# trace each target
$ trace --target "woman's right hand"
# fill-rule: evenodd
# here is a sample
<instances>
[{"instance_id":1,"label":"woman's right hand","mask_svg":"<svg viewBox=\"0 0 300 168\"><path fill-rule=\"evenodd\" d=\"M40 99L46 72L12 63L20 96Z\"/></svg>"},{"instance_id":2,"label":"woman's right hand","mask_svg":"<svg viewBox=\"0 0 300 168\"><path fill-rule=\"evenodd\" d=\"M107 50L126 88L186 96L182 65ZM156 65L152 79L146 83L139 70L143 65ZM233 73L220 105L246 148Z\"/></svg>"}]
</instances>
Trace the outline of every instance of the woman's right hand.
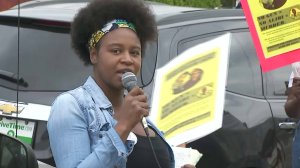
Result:
<instances>
[{"instance_id":1,"label":"woman's right hand","mask_svg":"<svg viewBox=\"0 0 300 168\"><path fill-rule=\"evenodd\" d=\"M147 97L142 89L138 87L134 87L124 98L122 106L121 106L119 111L115 114L115 118L118 122L116 126L120 131L124 131L128 133L141 121L143 117L145 117L149 115L149 107L147 101Z\"/></svg>"}]
</instances>

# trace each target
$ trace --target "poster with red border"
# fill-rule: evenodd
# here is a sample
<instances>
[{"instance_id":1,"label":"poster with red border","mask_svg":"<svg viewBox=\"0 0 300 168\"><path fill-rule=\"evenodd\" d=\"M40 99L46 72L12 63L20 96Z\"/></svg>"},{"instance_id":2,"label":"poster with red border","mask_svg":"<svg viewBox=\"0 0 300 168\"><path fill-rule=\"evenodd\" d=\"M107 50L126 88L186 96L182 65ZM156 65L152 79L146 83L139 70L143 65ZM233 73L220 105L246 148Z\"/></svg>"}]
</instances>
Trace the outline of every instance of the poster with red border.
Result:
<instances>
[{"instance_id":1,"label":"poster with red border","mask_svg":"<svg viewBox=\"0 0 300 168\"><path fill-rule=\"evenodd\" d=\"M250 31L256 50L263 72L270 71L280 67L288 65L294 62L300 61L300 0L241 0L242 6Z\"/></svg>"},{"instance_id":2,"label":"poster with red border","mask_svg":"<svg viewBox=\"0 0 300 168\"><path fill-rule=\"evenodd\" d=\"M4 11L9 9L15 6L24 2L31 1L29 0L0 0L0 11Z\"/></svg>"}]
</instances>

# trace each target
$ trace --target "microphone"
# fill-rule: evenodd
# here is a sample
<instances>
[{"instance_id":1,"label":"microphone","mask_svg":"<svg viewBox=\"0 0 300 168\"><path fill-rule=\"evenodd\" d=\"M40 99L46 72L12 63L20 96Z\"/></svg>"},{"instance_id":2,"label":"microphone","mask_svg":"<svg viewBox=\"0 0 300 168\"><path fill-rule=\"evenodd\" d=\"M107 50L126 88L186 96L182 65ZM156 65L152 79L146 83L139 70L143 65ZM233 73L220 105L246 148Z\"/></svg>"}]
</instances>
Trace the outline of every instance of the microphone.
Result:
<instances>
[{"instance_id":1,"label":"microphone","mask_svg":"<svg viewBox=\"0 0 300 168\"><path fill-rule=\"evenodd\" d=\"M124 88L129 92L136 86L138 86L137 83L137 79L135 75L131 72L125 72L122 76L122 83ZM149 136L148 131L148 125L145 117L143 117L141 122L144 128L146 135Z\"/></svg>"}]
</instances>

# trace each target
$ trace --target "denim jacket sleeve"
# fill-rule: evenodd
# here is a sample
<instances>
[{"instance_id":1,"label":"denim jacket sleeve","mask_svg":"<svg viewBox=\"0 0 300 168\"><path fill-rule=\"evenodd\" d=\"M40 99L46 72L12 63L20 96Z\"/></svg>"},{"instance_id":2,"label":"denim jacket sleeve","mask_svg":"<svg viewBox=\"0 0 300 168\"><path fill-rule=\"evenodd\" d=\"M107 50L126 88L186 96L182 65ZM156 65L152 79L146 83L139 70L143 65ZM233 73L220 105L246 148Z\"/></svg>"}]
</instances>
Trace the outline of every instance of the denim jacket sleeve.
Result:
<instances>
[{"instance_id":1,"label":"denim jacket sleeve","mask_svg":"<svg viewBox=\"0 0 300 168\"><path fill-rule=\"evenodd\" d=\"M90 128L91 125L89 119L82 111L76 99L70 93L64 93L57 98L53 104L47 126L49 134L50 144L57 168L72 168L76 167L81 168L93 168L122 167L126 167L126 159L130 151L119 136L112 126L100 136L99 132L101 132L100 128L94 130Z\"/></svg>"}]
</instances>

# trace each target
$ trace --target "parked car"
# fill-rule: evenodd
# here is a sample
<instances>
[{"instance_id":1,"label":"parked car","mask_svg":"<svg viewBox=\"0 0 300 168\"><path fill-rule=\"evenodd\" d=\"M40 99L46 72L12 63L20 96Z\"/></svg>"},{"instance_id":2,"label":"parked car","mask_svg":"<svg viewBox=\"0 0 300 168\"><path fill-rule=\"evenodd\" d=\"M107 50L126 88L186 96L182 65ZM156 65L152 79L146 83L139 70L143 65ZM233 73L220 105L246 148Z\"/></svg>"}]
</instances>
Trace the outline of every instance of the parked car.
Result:
<instances>
[{"instance_id":1,"label":"parked car","mask_svg":"<svg viewBox=\"0 0 300 168\"><path fill-rule=\"evenodd\" d=\"M153 87L153 80L155 69L161 67L187 49L193 46L229 32L231 33L231 41L226 90L226 96L222 128L206 136L188 144L204 155L196 166L200 168L291 168L291 145L295 121L287 117L283 108L286 98L287 83L292 69L288 66L266 73L262 73L255 50L242 9L203 9L183 7L173 7L162 4L152 3L150 4L156 15L159 33L158 41L147 44L141 72L138 85L144 89L150 100ZM60 1L32 1L22 4L18 13L17 7L0 13L0 109L1 113L0 132L9 133L15 136L15 120L18 116L18 124L25 127L25 133L18 130L18 136L31 145L38 160L50 165L55 166L50 147L46 126L51 104L60 93L77 87L85 82L87 76L91 74L91 68L84 65L71 49L69 32L71 22L78 9L86 5L86 1L66 0ZM16 109L16 102L20 103ZM17 18L20 13L20 20Z\"/></svg>"}]
</instances>

